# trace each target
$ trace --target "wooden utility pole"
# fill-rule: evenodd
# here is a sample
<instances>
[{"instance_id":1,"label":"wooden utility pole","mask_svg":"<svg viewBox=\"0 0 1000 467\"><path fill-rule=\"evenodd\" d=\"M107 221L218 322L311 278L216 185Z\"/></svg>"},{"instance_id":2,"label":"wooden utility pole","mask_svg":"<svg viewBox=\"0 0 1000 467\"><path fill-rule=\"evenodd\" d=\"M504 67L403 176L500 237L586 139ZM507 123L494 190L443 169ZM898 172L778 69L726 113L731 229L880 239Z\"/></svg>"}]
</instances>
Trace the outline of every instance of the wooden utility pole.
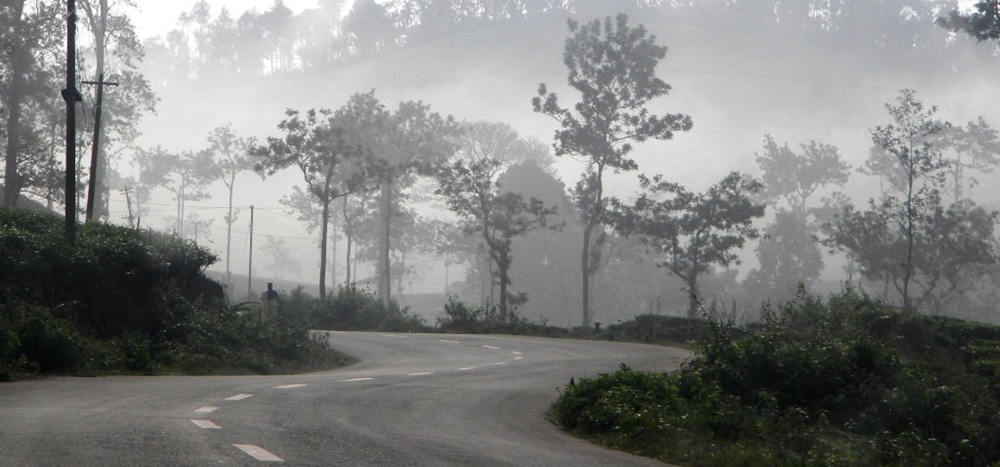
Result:
<instances>
[{"instance_id":1,"label":"wooden utility pole","mask_svg":"<svg viewBox=\"0 0 1000 467\"><path fill-rule=\"evenodd\" d=\"M97 93L95 107L95 123L89 179L87 203L86 208L86 221L89 222L93 219L94 215L95 194L97 186L100 148L101 124L103 93L103 85L117 86L118 82L105 82L103 70L98 76L98 81L82 81L82 83L96 85L97 87Z\"/></svg>"},{"instance_id":2,"label":"wooden utility pole","mask_svg":"<svg viewBox=\"0 0 1000 467\"><path fill-rule=\"evenodd\" d=\"M128 222L130 228L136 228L135 223L135 218L133 214L132 205L130 195L130 189L127 185L126 187L119 191L125 196L128 210L128 214L127 218Z\"/></svg>"},{"instance_id":3,"label":"wooden utility pole","mask_svg":"<svg viewBox=\"0 0 1000 467\"><path fill-rule=\"evenodd\" d=\"M82 101L82 96L75 85L76 77L75 72L76 62L75 58L76 46L75 42L76 26L76 15L75 0L67 0L67 48L66 71L66 87L61 93L66 103L66 142L65 203L65 239L70 245L75 244L76 232L76 179L75 146L76 121L75 110L76 102Z\"/></svg>"}]
</instances>

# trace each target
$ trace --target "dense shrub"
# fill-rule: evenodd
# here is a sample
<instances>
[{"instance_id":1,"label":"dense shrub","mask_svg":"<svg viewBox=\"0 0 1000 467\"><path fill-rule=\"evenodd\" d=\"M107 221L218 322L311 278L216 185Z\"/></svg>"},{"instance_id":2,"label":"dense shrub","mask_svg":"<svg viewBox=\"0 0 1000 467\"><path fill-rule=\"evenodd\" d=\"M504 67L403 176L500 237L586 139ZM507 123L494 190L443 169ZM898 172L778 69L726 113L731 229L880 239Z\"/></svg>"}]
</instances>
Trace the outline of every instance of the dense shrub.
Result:
<instances>
[{"instance_id":1,"label":"dense shrub","mask_svg":"<svg viewBox=\"0 0 1000 467\"><path fill-rule=\"evenodd\" d=\"M506 318L501 317L498 306L494 304L488 304L481 306L473 306L460 301L455 295L449 295L444 308L445 316L438 319L438 328L445 332L485 334L489 333L546 336L562 336L569 335L565 329L556 328L545 323L534 323L518 315L516 309L510 309Z\"/></svg>"},{"instance_id":2,"label":"dense shrub","mask_svg":"<svg viewBox=\"0 0 1000 467\"><path fill-rule=\"evenodd\" d=\"M851 289L824 300L803 294L779 310L764 310L763 321L750 329L710 322L708 335L698 343L697 355L678 372L668 375L642 375L627 368L567 387L551 413L555 422L579 434L594 437L607 444L690 466L724 466L733 465L986 466L1000 463L1000 400L997 396L996 360L1000 349L1000 333L996 327L906 313Z\"/></svg>"},{"instance_id":3,"label":"dense shrub","mask_svg":"<svg viewBox=\"0 0 1000 467\"><path fill-rule=\"evenodd\" d=\"M18 373L61 372L71 372L77 369L82 362L83 345L80 338L72 324L65 320L54 317L47 309L17 301L7 303L0 303L0 379L7 379Z\"/></svg>"},{"instance_id":4,"label":"dense shrub","mask_svg":"<svg viewBox=\"0 0 1000 467\"><path fill-rule=\"evenodd\" d=\"M336 295L328 298L326 302L310 296L300 290L293 291L286 300L279 299L279 312L284 313L292 319L305 320L315 329L338 330L374 330L396 332L410 332L427 330L427 325L420 315L411 315L406 308L400 308L397 302L391 301L387 305L370 290L351 285L347 287L341 287ZM283 300L288 304L283 306Z\"/></svg>"},{"instance_id":5,"label":"dense shrub","mask_svg":"<svg viewBox=\"0 0 1000 467\"><path fill-rule=\"evenodd\" d=\"M201 274L216 258L211 252L173 236L96 223L81 226L76 245L70 246L62 238L63 221L55 216L12 209L0 209L0 379L10 379L22 375L53 373L149 373L172 372L203 373L218 372L259 373L333 367L345 363L347 358L328 350L326 343L311 339L306 321L280 318L263 326L258 315L224 304L221 287Z\"/></svg>"},{"instance_id":6,"label":"dense shrub","mask_svg":"<svg viewBox=\"0 0 1000 467\"><path fill-rule=\"evenodd\" d=\"M650 314L636 315L633 319L625 322L613 324L607 327L606 337L610 339L633 342L682 344L696 341L705 336L708 329L705 321L680 317L666 316Z\"/></svg>"},{"instance_id":7,"label":"dense shrub","mask_svg":"<svg viewBox=\"0 0 1000 467\"><path fill-rule=\"evenodd\" d=\"M617 373L605 374L593 379L584 379L580 383L567 386L552 410L552 414L566 429L589 434L597 434L609 432L620 434L618 441L625 442L627 446L653 447L661 443L678 428L670 422L682 413L683 401L678 394L677 385L665 375L635 372L623 364Z\"/></svg>"},{"instance_id":8,"label":"dense shrub","mask_svg":"<svg viewBox=\"0 0 1000 467\"><path fill-rule=\"evenodd\" d=\"M168 235L91 222L80 227L76 246L71 247L62 239L62 220L52 215L16 209L0 209L0 302L14 298L49 308L58 317L68 319L84 332L107 338L134 332L150 335L162 328L167 317L162 314L163 290L173 286L189 301L202 297L222 302L222 288L201 273L217 259L213 254L189 241Z\"/></svg>"}]
</instances>

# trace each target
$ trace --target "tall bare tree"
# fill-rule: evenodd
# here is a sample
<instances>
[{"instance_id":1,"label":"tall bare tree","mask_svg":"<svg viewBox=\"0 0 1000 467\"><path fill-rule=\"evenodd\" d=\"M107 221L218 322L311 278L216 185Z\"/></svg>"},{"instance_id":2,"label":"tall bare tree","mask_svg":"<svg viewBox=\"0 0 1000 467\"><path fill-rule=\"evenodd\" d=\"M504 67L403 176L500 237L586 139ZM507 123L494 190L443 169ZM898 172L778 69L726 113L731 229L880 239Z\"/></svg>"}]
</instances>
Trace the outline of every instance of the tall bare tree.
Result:
<instances>
[{"instance_id":1,"label":"tall bare tree","mask_svg":"<svg viewBox=\"0 0 1000 467\"><path fill-rule=\"evenodd\" d=\"M233 209L233 200L236 177L240 172L253 170L255 164L249 154L249 149L254 144L252 140L239 137L232 129L232 125L228 124L213 129L206 138L210 146L208 150L211 155L215 173L219 175L227 189L228 195L227 213L225 219L227 226L226 255L226 278L227 284L231 284L231 246L232 226L239 211Z\"/></svg>"}]
</instances>

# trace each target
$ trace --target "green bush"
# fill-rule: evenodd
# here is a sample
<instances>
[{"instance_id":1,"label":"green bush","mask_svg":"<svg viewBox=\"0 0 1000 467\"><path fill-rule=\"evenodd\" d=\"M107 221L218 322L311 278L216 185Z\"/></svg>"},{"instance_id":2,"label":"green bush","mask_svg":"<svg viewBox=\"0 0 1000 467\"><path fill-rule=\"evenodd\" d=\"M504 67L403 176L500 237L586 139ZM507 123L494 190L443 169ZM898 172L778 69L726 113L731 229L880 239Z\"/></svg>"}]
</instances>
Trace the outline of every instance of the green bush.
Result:
<instances>
[{"instance_id":1,"label":"green bush","mask_svg":"<svg viewBox=\"0 0 1000 467\"><path fill-rule=\"evenodd\" d=\"M83 346L80 337L70 322L54 317L46 308L31 305L18 301L0 303L0 379L8 379L20 373L64 373L73 372L81 365Z\"/></svg>"},{"instance_id":2,"label":"green bush","mask_svg":"<svg viewBox=\"0 0 1000 467\"><path fill-rule=\"evenodd\" d=\"M677 386L671 378L662 374L652 374L634 371L623 364L618 372L611 374L603 374L593 379L584 379L578 384L567 386L550 414L555 421L566 429L585 435L600 435L611 432L619 435L618 440L632 446L653 446L662 442L678 428L673 424L685 402L680 398Z\"/></svg>"},{"instance_id":3,"label":"green bush","mask_svg":"<svg viewBox=\"0 0 1000 467\"><path fill-rule=\"evenodd\" d=\"M636 315L632 320L608 326L606 335L609 339L633 342L684 344L698 340L704 337L707 331L706 321L685 318L648 314Z\"/></svg>"},{"instance_id":4,"label":"green bush","mask_svg":"<svg viewBox=\"0 0 1000 467\"><path fill-rule=\"evenodd\" d=\"M650 454L670 462L693 466L768 465L826 466L841 465L878 466L1000 466L1000 400L997 396L996 360L1000 354L1000 328L949 319L908 314L850 288L825 300L803 294L778 310L764 309L763 321L747 329L724 323L708 323L708 332L698 344L696 356L674 375L642 375L627 369L567 387L552 411L553 419L566 428L634 452Z\"/></svg>"},{"instance_id":5,"label":"green bush","mask_svg":"<svg viewBox=\"0 0 1000 467\"><path fill-rule=\"evenodd\" d=\"M162 289L175 286L189 301L201 297L222 301L222 288L201 273L217 259L213 254L189 241L168 235L97 223L89 223L80 227L76 245L71 248L63 239L61 219L52 215L16 209L0 209L0 302L14 298L49 308L58 317L70 320L80 330L104 339L135 332L150 336L163 327L166 318L161 312Z\"/></svg>"},{"instance_id":6,"label":"green bush","mask_svg":"<svg viewBox=\"0 0 1000 467\"><path fill-rule=\"evenodd\" d=\"M438 329L447 332L484 334L489 333L546 336L567 336L567 330L550 326L544 322L540 323L534 323L518 315L515 309L510 309L506 318L501 317L498 306L494 304L488 304L481 306L472 306L460 301L455 295L449 295L444 308L445 316L438 319Z\"/></svg>"},{"instance_id":7,"label":"green bush","mask_svg":"<svg viewBox=\"0 0 1000 467\"><path fill-rule=\"evenodd\" d=\"M241 309L224 305L221 286L202 275L205 268L217 259L213 254L189 241L160 233L138 231L94 222L80 227L76 245L70 246L62 239L62 220L54 216L13 209L0 209L0 379L10 379L25 375L52 373L153 373L172 372L201 373L265 373L325 368L346 364L350 359L329 350L325 342L314 340L309 333L306 320L295 320L285 316L264 326L256 315L243 313Z\"/></svg>"},{"instance_id":8,"label":"green bush","mask_svg":"<svg viewBox=\"0 0 1000 467\"><path fill-rule=\"evenodd\" d=\"M387 305L369 289L359 288L353 285L341 287L336 295L325 302L308 296L300 291L286 309L288 314L295 316L311 315L309 321L310 325L317 329L338 330L373 330L395 332L411 332L427 330L427 325L421 316L410 314L406 308L400 308L397 302L391 301Z\"/></svg>"}]
</instances>

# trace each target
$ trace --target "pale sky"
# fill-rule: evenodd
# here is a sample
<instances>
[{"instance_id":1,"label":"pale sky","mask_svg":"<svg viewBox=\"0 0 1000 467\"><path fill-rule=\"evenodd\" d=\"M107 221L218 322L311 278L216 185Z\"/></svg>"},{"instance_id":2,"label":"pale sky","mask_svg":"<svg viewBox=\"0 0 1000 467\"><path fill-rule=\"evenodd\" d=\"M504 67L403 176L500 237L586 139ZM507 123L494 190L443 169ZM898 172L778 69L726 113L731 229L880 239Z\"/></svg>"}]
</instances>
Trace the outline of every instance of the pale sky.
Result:
<instances>
[{"instance_id":1,"label":"pale sky","mask_svg":"<svg viewBox=\"0 0 1000 467\"><path fill-rule=\"evenodd\" d=\"M138 34L141 39L158 35L162 36L174 27L180 14L189 10L194 5L196 0L135 0L140 10L136 12L131 10L130 14ZM255 8L259 13L270 9L275 0L207 0L211 7L211 14L213 19L224 5L235 19L243 12ZM317 0L284 0L285 4L295 15L305 9L317 7Z\"/></svg>"}]
</instances>

